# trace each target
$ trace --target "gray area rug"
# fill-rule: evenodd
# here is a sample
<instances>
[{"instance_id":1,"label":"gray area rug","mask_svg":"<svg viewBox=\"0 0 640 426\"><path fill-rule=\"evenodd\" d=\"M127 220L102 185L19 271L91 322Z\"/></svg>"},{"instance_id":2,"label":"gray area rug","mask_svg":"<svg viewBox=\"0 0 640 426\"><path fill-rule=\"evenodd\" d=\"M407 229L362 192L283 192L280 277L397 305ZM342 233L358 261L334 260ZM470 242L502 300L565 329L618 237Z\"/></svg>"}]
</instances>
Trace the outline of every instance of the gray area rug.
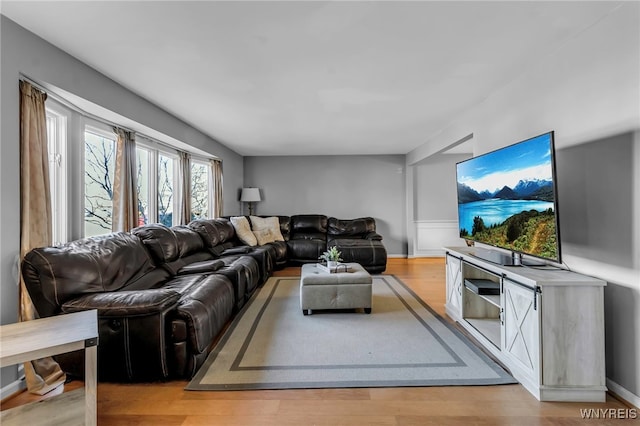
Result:
<instances>
[{"instance_id":1,"label":"gray area rug","mask_svg":"<svg viewBox=\"0 0 640 426\"><path fill-rule=\"evenodd\" d=\"M186 390L223 390L381 387L509 384L516 382L508 373L471 343L468 339L435 312L401 281L390 275L373 276L373 312L368 315L358 311L314 311L313 315L304 316L300 307L299 278L272 277L253 297L232 323L198 372L187 386Z\"/></svg>"}]
</instances>

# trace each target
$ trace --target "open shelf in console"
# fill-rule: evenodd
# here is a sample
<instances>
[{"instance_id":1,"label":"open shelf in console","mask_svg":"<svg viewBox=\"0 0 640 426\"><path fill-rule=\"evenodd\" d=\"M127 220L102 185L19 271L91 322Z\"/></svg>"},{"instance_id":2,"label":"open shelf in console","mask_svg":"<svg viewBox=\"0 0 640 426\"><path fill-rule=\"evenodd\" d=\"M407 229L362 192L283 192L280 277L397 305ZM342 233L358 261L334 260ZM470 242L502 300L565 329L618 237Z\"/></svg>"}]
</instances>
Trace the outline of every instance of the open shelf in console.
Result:
<instances>
[{"instance_id":1,"label":"open shelf in console","mask_svg":"<svg viewBox=\"0 0 640 426\"><path fill-rule=\"evenodd\" d=\"M488 271L466 262L463 262L463 274L464 288L462 317L468 323L497 348L501 347L501 330L500 315L501 311L500 290L500 277Z\"/></svg>"}]
</instances>

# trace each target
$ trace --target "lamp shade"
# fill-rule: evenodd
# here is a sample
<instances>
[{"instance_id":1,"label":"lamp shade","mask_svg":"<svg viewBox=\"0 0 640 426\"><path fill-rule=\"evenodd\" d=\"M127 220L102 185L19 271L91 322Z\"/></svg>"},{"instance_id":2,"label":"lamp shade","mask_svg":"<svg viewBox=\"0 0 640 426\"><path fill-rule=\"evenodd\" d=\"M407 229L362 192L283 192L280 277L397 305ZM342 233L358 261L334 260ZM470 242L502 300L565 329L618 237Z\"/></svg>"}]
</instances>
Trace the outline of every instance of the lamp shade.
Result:
<instances>
[{"instance_id":1,"label":"lamp shade","mask_svg":"<svg viewBox=\"0 0 640 426\"><path fill-rule=\"evenodd\" d=\"M242 188L240 201L245 202L252 202L261 201L260 192L259 193L259 188Z\"/></svg>"}]
</instances>

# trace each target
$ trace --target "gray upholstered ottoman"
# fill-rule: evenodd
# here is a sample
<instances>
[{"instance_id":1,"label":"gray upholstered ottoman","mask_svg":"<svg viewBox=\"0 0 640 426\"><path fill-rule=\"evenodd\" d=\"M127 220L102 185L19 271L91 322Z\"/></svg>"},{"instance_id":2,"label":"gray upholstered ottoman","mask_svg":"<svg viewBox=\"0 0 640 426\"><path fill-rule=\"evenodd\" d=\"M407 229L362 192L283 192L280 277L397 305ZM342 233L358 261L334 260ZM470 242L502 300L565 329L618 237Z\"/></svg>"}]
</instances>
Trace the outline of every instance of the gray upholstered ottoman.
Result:
<instances>
[{"instance_id":1,"label":"gray upholstered ottoman","mask_svg":"<svg viewBox=\"0 0 640 426\"><path fill-rule=\"evenodd\" d=\"M302 267L300 283L300 302L304 315L311 314L313 310L363 308L366 314L371 313L372 301L372 279L368 272L360 265L356 263L348 263L348 272L329 273L322 269L316 264L304 264Z\"/></svg>"}]
</instances>

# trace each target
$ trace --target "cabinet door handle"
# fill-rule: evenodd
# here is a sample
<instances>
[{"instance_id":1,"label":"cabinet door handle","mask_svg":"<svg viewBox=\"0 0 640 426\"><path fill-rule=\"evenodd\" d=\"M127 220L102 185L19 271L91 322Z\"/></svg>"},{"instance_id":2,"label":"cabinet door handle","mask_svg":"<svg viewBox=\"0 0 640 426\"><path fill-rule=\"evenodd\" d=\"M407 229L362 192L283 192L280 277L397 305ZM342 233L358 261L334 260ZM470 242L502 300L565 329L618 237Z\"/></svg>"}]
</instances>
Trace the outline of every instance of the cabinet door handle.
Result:
<instances>
[{"instance_id":1,"label":"cabinet door handle","mask_svg":"<svg viewBox=\"0 0 640 426\"><path fill-rule=\"evenodd\" d=\"M536 286L533 290L533 309L536 310L537 310L537 294L540 293L541 295L541 291L540 287Z\"/></svg>"}]
</instances>

